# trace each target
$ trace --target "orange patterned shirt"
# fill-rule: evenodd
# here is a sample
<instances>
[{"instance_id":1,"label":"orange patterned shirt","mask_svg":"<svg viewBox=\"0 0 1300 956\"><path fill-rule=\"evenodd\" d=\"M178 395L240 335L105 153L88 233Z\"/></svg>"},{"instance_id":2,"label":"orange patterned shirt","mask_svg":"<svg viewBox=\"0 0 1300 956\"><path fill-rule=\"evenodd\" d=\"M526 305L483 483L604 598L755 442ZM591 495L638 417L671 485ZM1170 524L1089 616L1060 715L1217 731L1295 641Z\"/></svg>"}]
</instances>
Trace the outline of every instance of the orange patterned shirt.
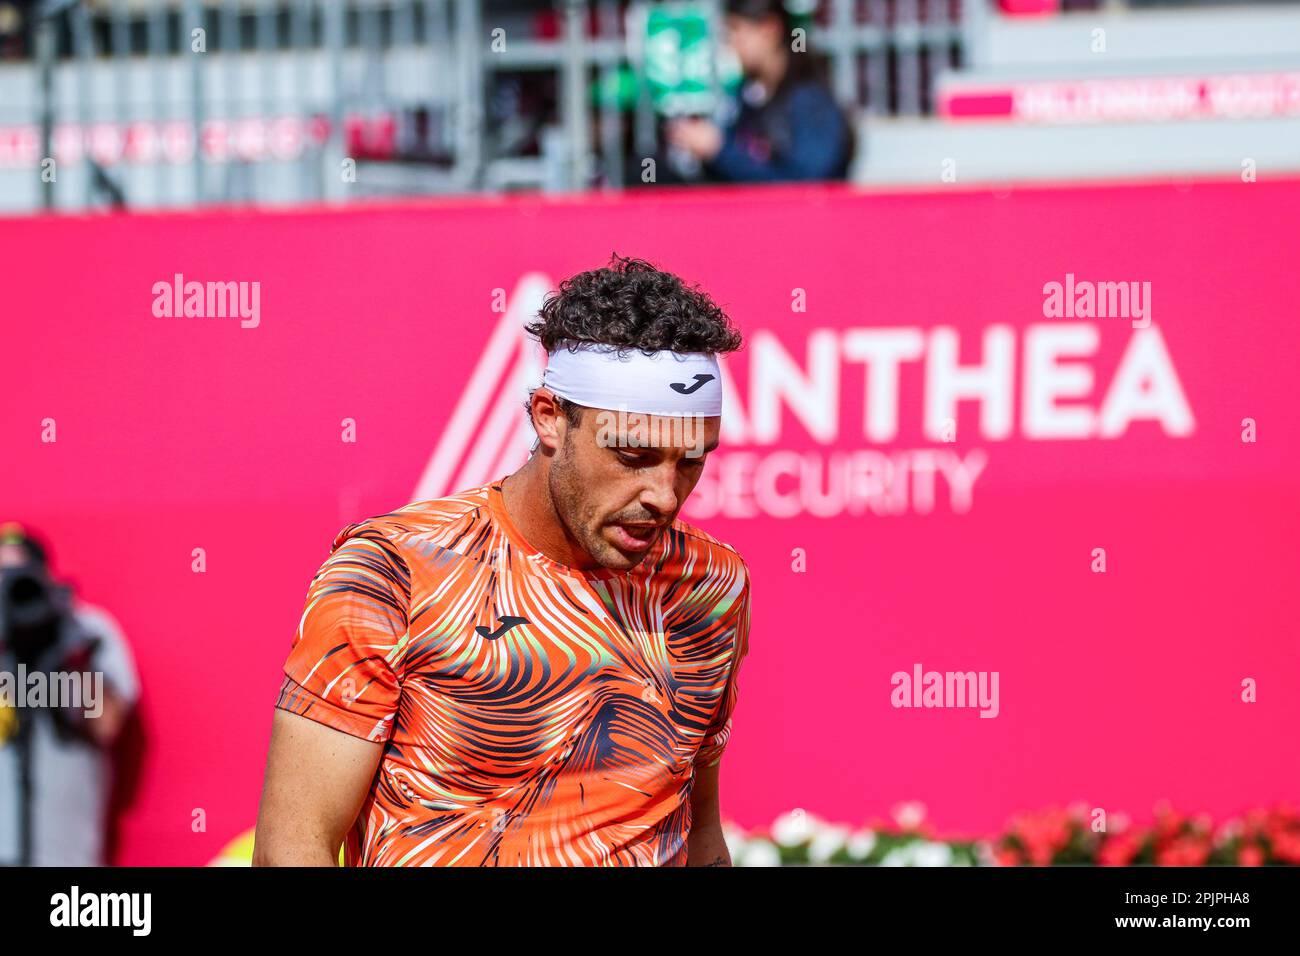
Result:
<instances>
[{"instance_id":1,"label":"orange patterned shirt","mask_svg":"<svg viewBox=\"0 0 1300 956\"><path fill-rule=\"evenodd\" d=\"M310 587L276 706L356 736L385 743L375 780L344 846L346 865L685 865L691 816L690 797L695 767L717 764L728 740L749 627L748 570L736 550L682 520L674 520L635 569L579 571L553 561L527 544L508 516L498 481L442 499L422 502L343 528Z\"/></svg>"}]
</instances>

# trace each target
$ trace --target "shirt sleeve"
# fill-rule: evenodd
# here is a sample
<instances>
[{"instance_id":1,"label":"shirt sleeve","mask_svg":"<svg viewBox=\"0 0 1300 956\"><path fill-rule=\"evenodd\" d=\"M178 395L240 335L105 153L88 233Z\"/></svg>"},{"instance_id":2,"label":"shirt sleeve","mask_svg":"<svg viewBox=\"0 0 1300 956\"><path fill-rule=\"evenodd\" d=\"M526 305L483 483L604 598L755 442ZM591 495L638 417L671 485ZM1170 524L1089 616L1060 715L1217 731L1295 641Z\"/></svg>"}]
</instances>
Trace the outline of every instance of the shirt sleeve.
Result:
<instances>
[{"instance_id":1,"label":"shirt sleeve","mask_svg":"<svg viewBox=\"0 0 1300 956\"><path fill-rule=\"evenodd\" d=\"M134 705L139 698L140 684L133 655L120 627L115 618L104 609L93 605L81 604L74 611L78 623L87 633L98 638L100 643L96 649L92 667L104 675L104 680L121 702L128 707Z\"/></svg>"},{"instance_id":2,"label":"shirt sleeve","mask_svg":"<svg viewBox=\"0 0 1300 956\"><path fill-rule=\"evenodd\" d=\"M400 660L407 644L410 597L410 570L397 547L382 531L362 524L346 527L335 540L331 553L311 582L300 622L284 667L285 677L275 707L306 717L340 731L369 740L384 741L390 738L401 695Z\"/></svg>"},{"instance_id":3,"label":"shirt sleeve","mask_svg":"<svg viewBox=\"0 0 1300 956\"><path fill-rule=\"evenodd\" d=\"M750 592L748 570L745 569L742 589L730 615L733 652L731 665L722 705L696 755L694 762L697 768L714 766L720 762L731 734L733 717L738 695L737 679L740 668L748 652L748 640L750 625Z\"/></svg>"}]
</instances>

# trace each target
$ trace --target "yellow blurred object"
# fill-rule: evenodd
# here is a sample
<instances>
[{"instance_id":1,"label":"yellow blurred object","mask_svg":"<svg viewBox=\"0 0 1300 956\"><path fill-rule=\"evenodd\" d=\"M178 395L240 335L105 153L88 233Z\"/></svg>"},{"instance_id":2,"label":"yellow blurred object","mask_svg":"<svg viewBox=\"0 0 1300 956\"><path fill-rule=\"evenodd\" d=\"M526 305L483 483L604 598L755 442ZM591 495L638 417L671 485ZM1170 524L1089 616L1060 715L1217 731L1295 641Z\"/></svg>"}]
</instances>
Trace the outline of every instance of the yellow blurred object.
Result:
<instances>
[{"instance_id":1,"label":"yellow blurred object","mask_svg":"<svg viewBox=\"0 0 1300 956\"><path fill-rule=\"evenodd\" d=\"M0 699L0 746L4 745L17 731L18 721L16 708L11 707L4 701Z\"/></svg>"},{"instance_id":2,"label":"yellow blurred object","mask_svg":"<svg viewBox=\"0 0 1300 956\"><path fill-rule=\"evenodd\" d=\"M26 535L25 530L21 524L11 521L0 524L0 543L10 544L19 543L24 539Z\"/></svg>"},{"instance_id":3,"label":"yellow blurred object","mask_svg":"<svg viewBox=\"0 0 1300 956\"><path fill-rule=\"evenodd\" d=\"M249 867L251 863L254 846L255 828L246 831L228 843L208 865L212 866ZM4 710L0 707L0 740L3 740L2 723ZM343 847L339 848L339 867L344 866Z\"/></svg>"},{"instance_id":4,"label":"yellow blurred object","mask_svg":"<svg viewBox=\"0 0 1300 956\"><path fill-rule=\"evenodd\" d=\"M209 864L211 866L251 866L252 855L253 851L255 830L249 829L227 844Z\"/></svg>"}]
</instances>

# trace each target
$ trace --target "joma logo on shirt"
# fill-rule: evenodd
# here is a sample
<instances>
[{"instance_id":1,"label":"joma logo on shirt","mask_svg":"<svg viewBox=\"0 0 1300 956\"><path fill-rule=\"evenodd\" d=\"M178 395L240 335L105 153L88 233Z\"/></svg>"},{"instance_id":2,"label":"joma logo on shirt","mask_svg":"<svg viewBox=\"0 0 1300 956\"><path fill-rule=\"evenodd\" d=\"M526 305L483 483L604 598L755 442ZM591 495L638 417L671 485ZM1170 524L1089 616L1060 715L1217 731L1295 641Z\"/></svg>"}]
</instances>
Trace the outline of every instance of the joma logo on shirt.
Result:
<instances>
[{"instance_id":1,"label":"joma logo on shirt","mask_svg":"<svg viewBox=\"0 0 1300 956\"><path fill-rule=\"evenodd\" d=\"M484 625L478 625L475 629L480 636L488 640L497 640L517 625L530 623L526 618L515 616L505 615L499 617L500 626L492 632Z\"/></svg>"}]
</instances>

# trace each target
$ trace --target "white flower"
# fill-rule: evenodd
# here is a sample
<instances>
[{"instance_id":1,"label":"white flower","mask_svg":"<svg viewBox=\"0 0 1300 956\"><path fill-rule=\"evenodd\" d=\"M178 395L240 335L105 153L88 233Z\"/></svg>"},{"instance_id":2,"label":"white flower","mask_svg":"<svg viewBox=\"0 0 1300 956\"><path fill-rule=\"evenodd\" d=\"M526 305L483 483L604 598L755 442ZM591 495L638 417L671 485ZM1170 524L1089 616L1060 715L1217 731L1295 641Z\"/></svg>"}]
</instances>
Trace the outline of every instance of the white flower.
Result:
<instances>
[{"instance_id":1,"label":"white flower","mask_svg":"<svg viewBox=\"0 0 1300 956\"><path fill-rule=\"evenodd\" d=\"M902 846L889 851L881 860L879 865L891 867L904 866L910 865L911 858L908 846Z\"/></svg>"},{"instance_id":2,"label":"white flower","mask_svg":"<svg viewBox=\"0 0 1300 956\"><path fill-rule=\"evenodd\" d=\"M941 867L951 865L953 857L952 849L947 844L934 842L922 842L914 845L912 857L913 865L931 867Z\"/></svg>"},{"instance_id":3,"label":"white flower","mask_svg":"<svg viewBox=\"0 0 1300 956\"><path fill-rule=\"evenodd\" d=\"M748 842L744 831L728 823L724 823L722 828L724 841L733 860L738 859L742 854Z\"/></svg>"},{"instance_id":4,"label":"white flower","mask_svg":"<svg viewBox=\"0 0 1300 956\"><path fill-rule=\"evenodd\" d=\"M737 863L741 866L750 867L773 867L781 865L780 853L776 846L767 840L756 839L749 842L743 847L739 856L735 858Z\"/></svg>"},{"instance_id":5,"label":"white flower","mask_svg":"<svg viewBox=\"0 0 1300 956\"><path fill-rule=\"evenodd\" d=\"M896 823L904 830L914 830L924 821L926 814L926 808L924 804L917 801L912 801L899 804L893 809L893 816Z\"/></svg>"},{"instance_id":6,"label":"white flower","mask_svg":"<svg viewBox=\"0 0 1300 956\"><path fill-rule=\"evenodd\" d=\"M863 860L867 858L875 847L877 842L876 834L868 829L855 832L849 839L846 848L851 858L855 860Z\"/></svg>"},{"instance_id":7,"label":"white flower","mask_svg":"<svg viewBox=\"0 0 1300 956\"><path fill-rule=\"evenodd\" d=\"M841 849L845 846L849 833L848 827L829 825L819 829L813 837L807 853L811 863L825 863Z\"/></svg>"},{"instance_id":8,"label":"white flower","mask_svg":"<svg viewBox=\"0 0 1300 956\"><path fill-rule=\"evenodd\" d=\"M772 824L771 834L777 844L788 847L795 846L808 842L814 835L818 822L814 816L801 809L797 808L781 816Z\"/></svg>"},{"instance_id":9,"label":"white flower","mask_svg":"<svg viewBox=\"0 0 1300 956\"><path fill-rule=\"evenodd\" d=\"M1242 821L1235 819L1230 819L1221 827L1220 836L1220 840L1231 840L1241 835L1245 829Z\"/></svg>"},{"instance_id":10,"label":"white flower","mask_svg":"<svg viewBox=\"0 0 1300 956\"><path fill-rule=\"evenodd\" d=\"M952 865L953 853L948 844L923 841L914 841L891 850L881 861L881 866L914 866L937 867Z\"/></svg>"}]
</instances>

